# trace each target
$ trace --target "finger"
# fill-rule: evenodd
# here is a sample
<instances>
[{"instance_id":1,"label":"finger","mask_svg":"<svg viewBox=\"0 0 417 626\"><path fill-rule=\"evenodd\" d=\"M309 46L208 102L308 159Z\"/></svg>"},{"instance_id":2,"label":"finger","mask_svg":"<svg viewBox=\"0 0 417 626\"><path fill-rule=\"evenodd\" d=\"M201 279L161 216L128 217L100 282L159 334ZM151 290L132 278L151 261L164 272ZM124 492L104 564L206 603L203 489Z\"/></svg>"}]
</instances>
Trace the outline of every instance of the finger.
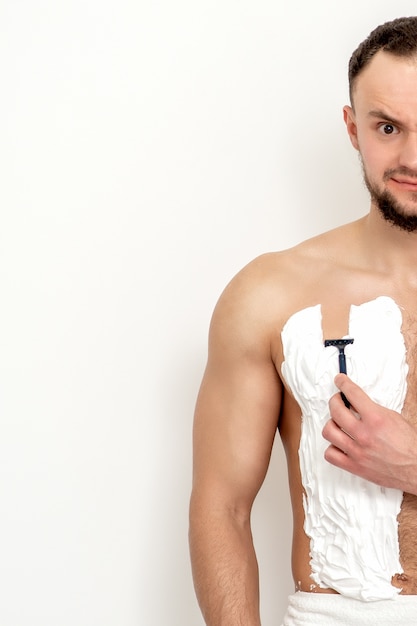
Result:
<instances>
[{"instance_id":1,"label":"finger","mask_svg":"<svg viewBox=\"0 0 417 626\"><path fill-rule=\"evenodd\" d=\"M332 420L337 424L338 428L344 431L353 438L356 436L361 425L359 417L354 408L350 409L346 407L340 394L338 393L330 398L329 403L329 409Z\"/></svg>"},{"instance_id":2,"label":"finger","mask_svg":"<svg viewBox=\"0 0 417 626\"><path fill-rule=\"evenodd\" d=\"M350 435L350 434L341 429L333 420L329 420L324 427L322 431L323 437L333 445L337 449L345 454L349 454L352 452L352 448L354 444L354 441Z\"/></svg>"},{"instance_id":3,"label":"finger","mask_svg":"<svg viewBox=\"0 0 417 626\"><path fill-rule=\"evenodd\" d=\"M348 399L352 406L362 418L367 412L372 410L375 404L363 390L344 374L338 374L335 378L335 384L339 389Z\"/></svg>"},{"instance_id":4,"label":"finger","mask_svg":"<svg viewBox=\"0 0 417 626\"><path fill-rule=\"evenodd\" d=\"M351 473L355 473L356 465L350 456L342 451L338 448L332 445L330 445L326 450L324 456L325 460L331 464Z\"/></svg>"}]
</instances>

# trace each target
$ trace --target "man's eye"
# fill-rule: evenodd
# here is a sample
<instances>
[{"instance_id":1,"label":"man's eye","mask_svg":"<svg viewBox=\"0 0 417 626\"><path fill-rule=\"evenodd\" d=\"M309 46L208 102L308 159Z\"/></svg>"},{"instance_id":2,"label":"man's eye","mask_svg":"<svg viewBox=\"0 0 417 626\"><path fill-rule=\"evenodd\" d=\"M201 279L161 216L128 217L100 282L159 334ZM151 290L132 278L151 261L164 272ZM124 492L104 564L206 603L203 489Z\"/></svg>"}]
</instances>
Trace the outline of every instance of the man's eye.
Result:
<instances>
[{"instance_id":1,"label":"man's eye","mask_svg":"<svg viewBox=\"0 0 417 626\"><path fill-rule=\"evenodd\" d=\"M382 132L382 134L387 135L395 134L399 131L398 130L393 124L389 123L385 123L380 126L380 132Z\"/></svg>"}]
</instances>

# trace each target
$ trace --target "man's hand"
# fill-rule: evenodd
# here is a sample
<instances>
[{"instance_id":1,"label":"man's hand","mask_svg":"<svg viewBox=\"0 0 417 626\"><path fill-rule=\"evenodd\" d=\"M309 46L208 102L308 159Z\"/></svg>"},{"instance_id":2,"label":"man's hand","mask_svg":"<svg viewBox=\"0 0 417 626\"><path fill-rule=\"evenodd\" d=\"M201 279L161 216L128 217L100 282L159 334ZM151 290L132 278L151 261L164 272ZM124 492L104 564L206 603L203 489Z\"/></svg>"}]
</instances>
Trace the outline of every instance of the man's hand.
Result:
<instances>
[{"instance_id":1,"label":"man's hand","mask_svg":"<svg viewBox=\"0 0 417 626\"><path fill-rule=\"evenodd\" d=\"M325 453L325 458L330 463L379 485L396 488L417 495L417 429L406 421L400 414L376 404L365 393L344 374L338 374L335 379L335 384L351 403L351 409L346 408L339 393L334 395L329 402L331 418L323 428L323 437L331 443Z\"/></svg>"}]
</instances>

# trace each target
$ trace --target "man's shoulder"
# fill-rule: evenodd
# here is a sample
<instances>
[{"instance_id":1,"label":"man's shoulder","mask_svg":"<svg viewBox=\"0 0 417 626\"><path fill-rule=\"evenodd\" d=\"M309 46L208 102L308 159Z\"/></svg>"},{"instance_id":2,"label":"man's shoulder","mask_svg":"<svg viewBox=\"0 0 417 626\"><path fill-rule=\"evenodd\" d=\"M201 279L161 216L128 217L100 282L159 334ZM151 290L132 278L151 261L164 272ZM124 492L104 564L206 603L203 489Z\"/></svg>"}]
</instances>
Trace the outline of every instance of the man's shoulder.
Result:
<instances>
[{"instance_id":1,"label":"man's shoulder","mask_svg":"<svg viewBox=\"0 0 417 626\"><path fill-rule=\"evenodd\" d=\"M247 316L252 313L256 320L261 320L266 323L270 321L276 324L277 320L284 322L294 311L319 297L320 283L326 282L337 273L337 267L345 265L347 257L346 252L354 241L357 231L355 222L313 237L285 250L264 253L253 259L237 273L227 286L220 299L221 310L226 310L228 315L234 312Z\"/></svg>"},{"instance_id":2,"label":"man's shoulder","mask_svg":"<svg viewBox=\"0 0 417 626\"><path fill-rule=\"evenodd\" d=\"M256 287L271 287L275 290L278 285L284 287L295 279L302 282L308 280L311 273L325 272L336 264L343 264L346 260L346 250L351 249L351 245L355 241L356 223L351 223L320 234L299 243L293 247L278 251L264 253L255 258L242 269L235 278L239 281L251 283Z\"/></svg>"},{"instance_id":3,"label":"man's shoulder","mask_svg":"<svg viewBox=\"0 0 417 626\"><path fill-rule=\"evenodd\" d=\"M358 235L362 228L363 220L357 220L357 221L343 225L305 240L284 252L290 263L301 262L309 262L313 260L325 262L343 262L346 258L346 249L348 249L357 242Z\"/></svg>"}]
</instances>

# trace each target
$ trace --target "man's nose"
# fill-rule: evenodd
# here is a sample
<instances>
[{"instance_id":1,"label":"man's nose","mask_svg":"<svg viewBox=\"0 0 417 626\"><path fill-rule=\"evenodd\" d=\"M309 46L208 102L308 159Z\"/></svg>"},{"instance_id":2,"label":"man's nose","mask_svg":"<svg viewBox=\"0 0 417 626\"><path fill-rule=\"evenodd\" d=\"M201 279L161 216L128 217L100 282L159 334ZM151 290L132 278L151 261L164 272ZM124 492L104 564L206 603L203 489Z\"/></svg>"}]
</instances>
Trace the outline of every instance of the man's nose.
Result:
<instances>
[{"instance_id":1,"label":"man's nose","mask_svg":"<svg viewBox=\"0 0 417 626\"><path fill-rule=\"evenodd\" d=\"M415 131L407 134L406 138L402 147L400 158L400 165L416 172L417 172L417 131Z\"/></svg>"}]
</instances>

